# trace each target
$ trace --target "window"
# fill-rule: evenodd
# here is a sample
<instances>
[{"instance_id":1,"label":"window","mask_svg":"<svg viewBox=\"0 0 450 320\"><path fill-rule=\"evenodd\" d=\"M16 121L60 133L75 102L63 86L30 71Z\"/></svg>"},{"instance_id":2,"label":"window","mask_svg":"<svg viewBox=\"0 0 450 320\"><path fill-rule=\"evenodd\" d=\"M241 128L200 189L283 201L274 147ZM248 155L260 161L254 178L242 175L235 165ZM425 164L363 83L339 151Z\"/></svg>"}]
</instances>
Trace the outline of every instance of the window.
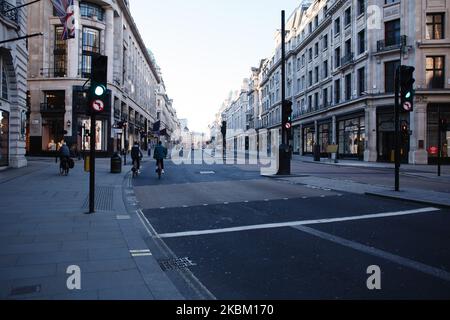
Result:
<instances>
[{"instance_id":1,"label":"window","mask_svg":"<svg viewBox=\"0 0 450 320\"><path fill-rule=\"evenodd\" d=\"M60 26L55 26L55 33L54 56L54 70L53 77L64 77L67 72L67 48L66 44L68 41L62 40L64 31L64 27Z\"/></svg>"},{"instance_id":2,"label":"window","mask_svg":"<svg viewBox=\"0 0 450 320\"><path fill-rule=\"evenodd\" d=\"M400 60L396 60L394 61L386 62L385 65L385 92L388 93L394 93L395 91L395 75L397 67L400 65Z\"/></svg>"},{"instance_id":3,"label":"window","mask_svg":"<svg viewBox=\"0 0 450 320\"><path fill-rule=\"evenodd\" d=\"M82 67L81 74L82 72L82 77L86 78L90 76L91 72L91 68L92 58L94 54L100 54L100 31L90 28L83 28L82 47L83 52L82 59Z\"/></svg>"},{"instance_id":4,"label":"window","mask_svg":"<svg viewBox=\"0 0 450 320\"><path fill-rule=\"evenodd\" d=\"M326 89L323 89L323 106L325 109L328 105L328 88L324 88Z\"/></svg>"},{"instance_id":5,"label":"window","mask_svg":"<svg viewBox=\"0 0 450 320\"><path fill-rule=\"evenodd\" d=\"M366 48L365 34L365 30L363 30L358 33L358 52L359 54L363 54L365 52Z\"/></svg>"},{"instance_id":6,"label":"window","mask_svg":"<svg viewBox=\"0 0 450 320\"><path fill-rule=\"evenodd\" d=\"M323 38L323 50L329 49L328 48L328 34L325 34Z\"/></svg>"},{"instance_id":7,"label":"window","mask_svg":"<svg viewBox=\"0 0 450 320\"><path fill-rule=\"evenodd\" d=\"M341 53L340 48L336 48L335 51L335 68L336 68L340 67L341 63Z\"/></svg>"},{"instance_id":8,"label":"window","mask_svg":"<svg viewBox=\"0 0 450 320\"><path fill-rule=\"evenodd\" d=\"M435 40L444 39L444 17L445 17L443 13L434 13L430 14L427 14L426 23L426 39L429 40Z\"/></svg>"},{"instance_id":9,"label":"window","mask_svg":"<svg viewBox=\"0 0 450 320\"><path fill-rule=\"evenodd\" d=\"M400 44L400 19L395 20L391 21L385 23L385 40L386 46L391 46Z\"/></svg>"},{"instance_id":10,"label":"window","mask_svg":"<svg viewBox=\"0 0 450 320\"><path fill-rule=\"evenodd\" d=\"M440 89L444 88L445 83L444 79L445 79L445 56L435 56L433 57L426 57L426 79L428 88L435 89Z\"/></svg>"},{"instance_id":11,"label":"window","mask_svg":"<svg viewBox=\"0 0 450 320\"><path fill-rule=\"evenodd\" d=\"M312 27L312 22L310 22L309 25L309 33L312 33L313 28Z\"/></svg>"},{"instance_id":12,"label":"window","mask_svg":"<svg viewBox=\"0 0 450 320\"><path fill-rule=\"evenodd\" d=\"M312 61L313 57L313 52L311 47L309 50L309 61Z\"/></svg>"},{"instance_id":13,"label":"window","mask_svg":"<svg viewBox=\"0 0 450 320\"><path fill-rule=\"evenodd\" d=\"M323 67L323 77L326 78L328 77L328 60L326 60L325 62L324 60Z\"/></svg>"},{"instance_id":14,"label":"window","mask_svg":"<svg viewBox=\"0 0 450 320\"><path fill-rule=\"evenodd\" d=\"M317 43L319 42L315 43L315 56L316 58L319 54L319 43Z\"/></svg>"},{"instance_id":15,"label":"window","mask_svg":"<svg viewBox=\"0 0 450 320\"><path fill-rule=\"evenodd\" d=\"M9 162L9 127L10 129L9 120L9 113L0 109L0 143L1 141L0 148L0 167L4 166L8 166Z\"/></svg>"},{"instance_id":16,"label":"window","mask_svg":"<svg viewBox=\"0 0 450 320\"><path fill-rule=\"evenodd\" d=\"M315 68L315 83L318 83L319 81L319 68L317 65Z\"/></svg>"},{"instance_id":17,"label":"window","mask_svg":"<svg viewBox=\"0 0 450 320\"><path fill-rule=\"evenodd\" d=\"M346 101L347 101L351 100L352 94L352 82L351 84L352 79L351 74L349 74L345 76L345 97Z\"/></svg>"},{"instance_id":18,"label":"window","mask_svg":"<svg viewBox=\"0 0 450 320\"><path fill-rule=\"evenodd\" d=\"M316 29L317 28L319 23L319 18L317 15L314 19L314 24Z\"/></svg>"},{"instance_id":19,"label":"window","mask_svg":"<svg viewBox=\"0 0 450 320\"><path fill-rule=\"evenodd\" d=\"M334 23L334 29L335 35L336 37L339 33L340 35L340 18L337 18Z\"/></svg>"},{"instance_id":20,"label":"window","mask_svg":"<svg viewBox=\"0 0 450 320\"><path fill-rule=\"evenodd\" d=\"M346 27L350 25L351 23L351 7L349 7L349 8L345 10L344 16L345 20L344 18L344 23Z\"/></svg>"},{"instance_id":21,"label":"window","mask_svg":"<svg viewBox=\"0 0 450 320\"><path fill-rule=\"evenodd\" d=\"M365 0L358 0L357 6L358 8L358 16L364 14L365 12Z\"/></svg>"},{"instance_id":22,"label":"window","mask_svg":"<svg viewBox=\"0 0 450 320\"><path fill-rule=\"evenodd\" d=\"M363 67L359 69L358 70L358 96L362 96L362 94L366 91L365 78L365 68Z\"/></svg>"},{"instance_id":23,"label":"window","mask_svg":"<svg viewBox=\"0 0 450 320\"><path fill-rule=\"evenodd\" d=\"M314 95L314 110L318 110L319 108L319 94L317 91Z\"/></svg>"},{"instance_id":24,"label":"window","mask_svg":"<svg viewBox=\"0 0 450 320\"><path fill-rule=\"evenodd\" d=\"M104 10L99 6L92 3L82 2L80 4L80 13L81 17L87 18L91 18L95 17L97 20L102 21L104 20Z\"/></svg>"},{"instance_id":25,"label":"window","mask_svg":"<svg viewBox=\"0 0 450 320\"><path fill-rule=\"evenodd\" d=\"M335 98L335 104L339 104L341 99L340 98L341 85L340 84L340 79L336 80L335 81L335 86L334 84L335 90L334 96Z\"/></svg>"},{"instance_id":26,"label":"window","mask_svg":"<svg viewBox=\"0 0 450 320\"><path fill-rule=\"evenodd\" d=\"M309 87L310 86L312 86L313 81L312 77L313 79L312 71L309 71L308 78Z\"/></svg>"},{"instance_id":27,"label":"window","mask_svg":"<svg viewBox=\"0 0 450 320\"><path fill-rule=\"evenodd\" d=\"M8 100L8 85L6 69L3 61L0 56L0 65L1 83L0 91L1 93L1 98L5 100Z\"/></svg>"}]
</instances>

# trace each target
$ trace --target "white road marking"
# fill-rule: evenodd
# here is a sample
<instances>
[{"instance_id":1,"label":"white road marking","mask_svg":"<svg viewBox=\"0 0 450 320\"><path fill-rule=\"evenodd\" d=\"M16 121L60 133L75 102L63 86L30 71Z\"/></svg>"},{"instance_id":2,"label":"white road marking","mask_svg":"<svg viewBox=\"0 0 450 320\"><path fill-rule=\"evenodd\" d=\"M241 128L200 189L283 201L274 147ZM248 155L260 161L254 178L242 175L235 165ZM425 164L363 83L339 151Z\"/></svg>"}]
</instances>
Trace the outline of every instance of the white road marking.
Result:
<instances>
[{"instance_id":1,"label":"white road marking","mask_svg":"<svg viewBox=\"0 0 450 320\"><path fill-rule=\"evenodd\" d=\"M146 249L144 250L130 250L130 252L133 258L134 257L139 257L148 256L152 256L152 252L151 254L150 250Z\"/></svg>"},{"instance_id":2,"label":"white road marking","mask_svg":"<svg viewBox=\"0 0 450 320\"><path fill-rule=\"evenodd\" d=\"M381 250L358 243L310 228L301 226L293 227L300 231L337 244L380 258L393 262L400 265L441 279L450 282L450 273L440 269L406 258Z\"/></svg>"},{"instance_id":3,"label":"white road marking","mask_svg":"<svg viewBox=\"0 0 450 320\"><path fill-rule=\"evenodd\" d=\"M118 220L129 220L132 218L128 215L117 215L116 218Z\"/></svg>"},{"instance_id":4,"label":"white road marking","mask_svg":"<svg viewBox=\"0 0 450 320\"><path fill-rule=\"evenodd\" d=\"M440 209L430 207L428 208L418 209L405 211L393 212L355 216L335 218L298 221L280 223L264 224L218 229L204 230L170 233L160 234L159 238L172 238L205 235L216 234L229 233L254 230L269 229L300 226L322 224L351 221L375 219L391 217L411 215L423 213L428 213L440 211Z\"/></svg>"},{"instance_id":5,"label":"white road marking","mask_svg":"<svg viewBox=\"0 0 450 320\"><path fill-rule=\"evenodd\" d=\"M213 171L201 171L200 174L204 175L211 174L215 174L215 172Z\"/></svg>"}]
</instances>

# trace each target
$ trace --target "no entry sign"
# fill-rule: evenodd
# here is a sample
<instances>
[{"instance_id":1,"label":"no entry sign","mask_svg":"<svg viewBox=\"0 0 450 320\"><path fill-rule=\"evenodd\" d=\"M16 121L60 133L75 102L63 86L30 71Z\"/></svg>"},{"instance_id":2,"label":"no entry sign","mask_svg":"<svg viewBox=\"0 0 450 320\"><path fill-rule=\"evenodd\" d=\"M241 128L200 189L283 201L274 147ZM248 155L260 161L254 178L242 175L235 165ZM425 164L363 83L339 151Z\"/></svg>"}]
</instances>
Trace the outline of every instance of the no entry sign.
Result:
<instances>
[{"instance_id":1,"label":"no entry sign","mask_svg":"<svg viewBox=\"0 0 450 320\"><path fill-rule=\"evenodd\" d=\"M104 109L104 102L101 100L95 100L93 101L91 106L94 111L98 112L102 112Z\"/></svg>"}]
</instances>

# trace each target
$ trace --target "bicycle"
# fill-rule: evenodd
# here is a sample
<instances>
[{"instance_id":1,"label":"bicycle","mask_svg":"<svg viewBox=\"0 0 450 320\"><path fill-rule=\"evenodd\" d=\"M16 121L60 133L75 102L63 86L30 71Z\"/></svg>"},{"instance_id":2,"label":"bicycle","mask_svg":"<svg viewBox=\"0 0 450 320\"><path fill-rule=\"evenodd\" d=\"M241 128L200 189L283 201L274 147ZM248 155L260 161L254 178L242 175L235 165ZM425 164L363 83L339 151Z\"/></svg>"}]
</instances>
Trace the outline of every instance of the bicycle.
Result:
<instances>
[{"instance_id":1,"label":"bicycle","mask_svg":"<svg viewBox=\"0 0 450 320\"><path fill-rule=\"evenodd\" d=\"M162 174L162 165L160 160L158 160L157 163L157 170L158 178L160 181Z\"/></svg>"},{"instance_id":2,"label":"bicycle","mask_svg":"<svg viewBox=\"0 0 450 320\"><path fill-rule=\"evenodd\" d=\"M135 178L139 175L138 162L139 161L135 160L133 161L132 174L133 178Z\"/></svg>"},{"instance_id":3,"label":"bicycle","mask_svg":"<svg viewBox=\"0 0 450 320\"><path fill-rule=\"evenodd\" d=\"M69 160L65 157L60 160L60 175L63 176L68 176L69 174Z\"/></svg>"}]
</instances>

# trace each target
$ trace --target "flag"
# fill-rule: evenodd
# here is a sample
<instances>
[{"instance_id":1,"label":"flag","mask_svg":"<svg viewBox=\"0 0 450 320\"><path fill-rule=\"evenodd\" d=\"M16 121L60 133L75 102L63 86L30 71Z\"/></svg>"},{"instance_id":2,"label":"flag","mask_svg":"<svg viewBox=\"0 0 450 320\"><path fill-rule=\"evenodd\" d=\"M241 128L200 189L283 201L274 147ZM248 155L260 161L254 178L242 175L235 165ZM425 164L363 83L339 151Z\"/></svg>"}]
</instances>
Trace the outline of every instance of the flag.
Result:
<instances>
[{"instance_id":1,"label":"flag","mask_svg":"<svg viewBox=\"0 0 450 320\"><path fill-rule=\"evenodd\" d=\"M56 12L62 23L64 27L64 32L61 40L65 40L75 38L75 25L74 4L74 0L51 0Z\"/></svg>"}]
</instances>

